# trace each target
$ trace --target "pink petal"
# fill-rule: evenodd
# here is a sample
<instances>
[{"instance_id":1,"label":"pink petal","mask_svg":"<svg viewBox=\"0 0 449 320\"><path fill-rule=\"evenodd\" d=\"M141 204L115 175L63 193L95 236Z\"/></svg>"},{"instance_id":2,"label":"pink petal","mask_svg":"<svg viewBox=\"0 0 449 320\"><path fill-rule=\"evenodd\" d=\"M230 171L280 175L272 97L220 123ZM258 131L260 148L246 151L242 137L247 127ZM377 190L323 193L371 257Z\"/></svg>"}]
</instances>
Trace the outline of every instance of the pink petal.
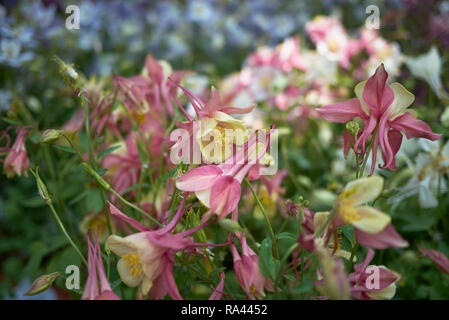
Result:
<instances>
[{"instance_id":1,"label":"pink petal","mask_svg":"<svg viewBox=\"0 0 449 320\"><path fill-rule=\"evenodd\" d=\"M398 277L391 271L384 267L379 267L379 287L374 289L371 289L374 291L385 289L387 287L391 284L398 280ZM373 274L368 272L363 272L360 278L360 283L365 286L368 277L369 277Z\"/></svg>"},{"instance_id":2,"label":"pink petal","mask_svg":"<svg viewBox=\"0 0 449 320\"><path fill-rule=\"evenodd\" d=\"M109 207L110 214L118 219L127 223L136 229L140 231L147 231L152 230L149 228L144 226L137 221L129 217L123 213L111 203L110 202L108 203Z\"/></svg>"},{"instance_id":3,"label":"pink petal","mask_svg":"<svg viewBox=\"0 0 449 320\"><path fill-rule=\"evenodd\" d=\"M176 182L176 187L183 191L187 191L191 192L204 190L210 188L218 176L222 175L222 170L215 165L207 165L205 166L201 166L190 170L180 177Z\"/></svg>"},{"instance_id":4,"label":"pink petal","mask_svg":"<svg viewBox=\"0 0 449 320\"><path fill-rule=\"evenodd\" d=\"M443 253L436 250L432 250L424 247L420 247L419 249L421 254L431 259L432 261L437 267L439 269L443 272L449 275L449 260Z\"/></svg>"},{"instance_id":5,"label":"pink petal","mask_svg":"<svg viewBox=\"0 0 449 320\"><path fill-rule=\"evenodd\" d=\"M408 112L407 112L402 115L398 117L390 122L391 127L397 130L405 132L407 139L414 138L425 138L433 141L441 138L441 134L437 134L432 132L431 128L424 122L415 118Z\"/></svg>"},{"instance_id":6,"label":"pink petal","mask_svg":"<svg viewBox=\"0 0 449 320\"><path fill-rule=\"evenodd\" d=\"M220 274L221 279L219 283L209 298L209 300L221 300L223 294L224 282L225 278L225 274L226 273L222 272Z\"/></svg>"},{"instance_id":7,"label":"pink petal","mask_svg":"<svg viewBox=\"0 0 449 320\"><path fill-rule=\"evenodd\" d=\"M346 130L344 130L343 135L343 147L344 155L346 158L350 149L351 149L355 142L355 137ZM352 143L352 147L351 145Z\"/></svg>"},{"instance_id":8,"label":"pink petal","mask_svg":"<svg viewBox=\"0 0 449 320\"><path fill-rule=\"evenodd\" d=\"M228 114L243 114L251 112L256 106L255 103L254 105L247 107L238 108L234 107L225 107L220 109L220 111L221 111Z\"/></svg>"},{"instance_id":9,"label":"pink petal","mask_svg":"<svg viewBox=\"0 0 449 320\"><path fill-rule=\"evenodd\" d=\"M409 245L407 241L402 238L390 223L384 230L377 234L369 234L364 232L357 229L354 229L356 239L361 245L378 249L385 249L390 247L401 248L407 247Z\"/></svg>"},{"instance_id":10,"label":"pink petal","mask_svg":"<svg viewBox=\"0 0 449 320\"><path fill-rule=\"evenodd\" d=\"M211 199L211 211L216 213L218 216L223 217L225 216L237 208L241 195L241 186L239 182L232 176L227 175L219 178L215 181L212 187L210 199Z\"/></svg>"},{"instance_id":11,"label":"pink petal","mask_svg":"<svg viewBox=\"0 0 449 320\"><path fill-rule=\"evenodd\" d=\"M367 81L363 91L363 99L369 108L372 114L376 117L380 117L389 106L390 106L394 99L394 93L392 89L388 86L386 82L389 74L385 70L385 69L382 63L376 70L375 74L371 77Z\"/></svg>"},{"instance_id":12,"label":"pink petal","mask_svg":"<svg viewBox=\"0 0 449 320\"><path fill-rule=\"evenodd\" d=\"M152 55L148 54L145 61L145 66L146 66L149 77L155 82L160 84L163 80L163 69L159 62L155 59Z\"/></svg>"},{"instance_id":13,"label":"pink petal","mask_svg":"<svg viewBox=\"0 0 449 320\"><path fill-rule=\"evenodd\" d=\"M367 116L363 110L360 102L357 98L353 98L345 101L339 102L335 104L327 105L321 108L317 109L320 115L325 119L331 122L345 123L354 118L358 117L363 118L367 118Z\"/></svg>"}]
</instances>

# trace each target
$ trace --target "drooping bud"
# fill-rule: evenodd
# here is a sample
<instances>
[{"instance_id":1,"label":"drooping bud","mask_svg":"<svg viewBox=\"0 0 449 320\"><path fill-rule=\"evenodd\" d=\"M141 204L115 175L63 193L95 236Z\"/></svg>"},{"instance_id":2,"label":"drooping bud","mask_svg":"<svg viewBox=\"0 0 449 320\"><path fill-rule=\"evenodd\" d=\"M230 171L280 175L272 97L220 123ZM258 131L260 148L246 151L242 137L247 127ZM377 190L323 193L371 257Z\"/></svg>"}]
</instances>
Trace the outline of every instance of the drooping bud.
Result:
<instances>
[{"instance_id":1,"label":"drooping bud","mask_svg":"<svg viewBox=\"0 0 449 320\"><path fill-rule=\"evenodd\" d=\"M64 130L52 129L48 129L43 132L41 137L40 142L45 143L50 143L54 142L60 138L64 133Z\"/></svg>"},{"instance_id":2,"label":"drooping bud","mask_svg":"<svg viewBox=\"0 0 449 320\"><path fill-rule=\"evenodd\" d=\"M60 274L59 272L55 272L50 274L40 276L34 281L29 289L24 295L27 296L32 296L42 292L48 289L53 283Z\"/></svg>"},{"instance_id":3,"label":"drooping bud","mask_svg":"<svg viewBox=\"0 0 449 320\"><path fill-rule=\"evenodd\" d=\"M35 172L31 168L30 171L32 173L36 180L39 194L42 199L49 205L50 205L52 201L50 197L50 195L46 186L42 180L41 179L38 172L38 168L37 167Z\"/></svg>"},{"instance_id":4,"label":"drooping bud","mask_svg":"<svg viewBox=\"0 0 449 320\"><path fill-rule=\"evenodd\" d=\"M64 81L70 86L76 89L77 87L78 82L79 78L79 74L78 73L73 66L74 65L69 65L67 64L58 57L54 55L53 59L60 67L59 71L63 77Z\"/></svg>"}]
</instances>

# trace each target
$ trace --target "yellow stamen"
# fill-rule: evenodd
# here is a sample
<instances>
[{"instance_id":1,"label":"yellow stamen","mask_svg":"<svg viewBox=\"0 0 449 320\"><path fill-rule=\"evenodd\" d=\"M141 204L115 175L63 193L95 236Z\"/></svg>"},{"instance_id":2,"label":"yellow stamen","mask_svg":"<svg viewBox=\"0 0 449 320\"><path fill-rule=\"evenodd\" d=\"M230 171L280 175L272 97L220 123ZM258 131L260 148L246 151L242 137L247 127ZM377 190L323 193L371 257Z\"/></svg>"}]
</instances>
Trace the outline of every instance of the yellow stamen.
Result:
<instances>
[{"instance_id":1,"label":"yellow stamen","mask_svg":"<svg viewBox=\"0 0 449 320\"><path fill-rule=\"evenodd\" d=\"M339 214L345 223L349 223L360 220L360 216L357 212L357 210L354 206L355 201L351 196L353 192L352 190L346 190L338 197L337 204L337 210Z\"/></svg>"},{"instance_id":2,"label":"yellow stamen","mask_svg":"<svg viewBox=\"0 0 449 320\"><path fill-rule=\"evenodd\" d=\"M134 278L142 274L143 270L142 271L142 266L140 260L140 259L137 253L130 253L132 254L127 254L121 257L129 266L130 268L130 272L131 274Z\"/></svg>"}]
</instances>

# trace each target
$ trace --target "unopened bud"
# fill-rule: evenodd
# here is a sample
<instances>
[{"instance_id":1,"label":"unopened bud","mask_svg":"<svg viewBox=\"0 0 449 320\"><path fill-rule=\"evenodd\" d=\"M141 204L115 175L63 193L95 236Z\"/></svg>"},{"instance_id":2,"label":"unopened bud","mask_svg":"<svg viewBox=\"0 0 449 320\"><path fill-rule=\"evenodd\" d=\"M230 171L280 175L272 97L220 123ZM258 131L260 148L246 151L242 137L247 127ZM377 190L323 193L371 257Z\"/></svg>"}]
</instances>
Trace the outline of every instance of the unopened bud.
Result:
<instances>
[{"instance_id":1,"label":"unopened bud","mask_svg":"<svg viewBox=\"0 0 449 320\"><path fill-rule=\"evenodd\" d=\"M53 283L60 274L59 272L54 272L54 273L43 275L37 278L33 283L29 289L24 295L27 296L32 296L42 292L48 289Z\"/></svg>"},{"instance_id":2,"label":"unopened bud","mask_svg":"<svg viewBox=\"0 0 449 320\"><path fill-rule=\"evenodd\" d=\"M238 222L231 219L219 219L219 221L218 221L221 227L227 231L235 233L236 232L242 231L242 229Z\"/></svg>"},{"instance_id":3,"label":"unopened bud","mask_svg":"<svg viewBox=\"0 0 449 320\"><path fill-rule=\"evenodd\" d=\"M359 131L360 131L360 127L358 122L354 121L350 121L346 123L346 128L349 133L355 136L357 136Z\"/></svg>"},{"instance_id":4,"label":"unopened bud","mask_svg":"<svg viewBox=\"0 0 449 320\"><path fill-rule=\"evenodd\" d=\"M52 201L51 200L48 190L46 187L46 186L39 176L38 169L35 170L37 171L33 171L31 168L30 171L32 173L36 180L39 194L42 199L48 204L50 205Z\"/></svg>"},{"instance_id":5,"label":"unopened bud","mask_svg":"<svg viewBox=\"0 0 449 320\"><path fill-rule=\"evenodd\" d=\"M43 143L51 143L57 140L64 134L64 130L51 129L47 129L42 133L41 140L39 140Z\"/></svg>"}]
</instances>

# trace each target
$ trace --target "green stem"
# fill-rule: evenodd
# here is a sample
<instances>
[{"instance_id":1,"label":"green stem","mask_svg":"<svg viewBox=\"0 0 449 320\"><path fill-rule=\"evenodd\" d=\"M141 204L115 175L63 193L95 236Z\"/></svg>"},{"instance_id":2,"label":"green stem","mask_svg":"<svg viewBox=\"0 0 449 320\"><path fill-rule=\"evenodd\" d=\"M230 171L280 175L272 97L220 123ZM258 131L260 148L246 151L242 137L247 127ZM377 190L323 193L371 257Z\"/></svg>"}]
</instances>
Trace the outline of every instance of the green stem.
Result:
<instances>
[{"instance_id":1,"label":"green stem","mask_svg":"<svg viewBox=\"0 0 449 320\"><path fill-rule=\"evenodd\" d=\"M264 207L263 206L261 202L254 189L248 180L245 178L244 180L250 189L262 213L265 219L265 221L269 230L269 232L272 242L273 246L272 244L273 255L275 259L279 259L279 253L277 245L277 241L270 221Z\"/></svg>"},{"instance_id":2,"label":"green stem","mask_svg":"<svg viewBox=\"0 0 449 320\"><path fill-rule=\"evenodd\" d=\"M274 283L274 285L275 291L278 286L279 279L280 279L283 267L288 258L292 253L299 245L297 242L291 246L284 255L282 259L281 260L279 270L277 274Z\"/></svg>"},{"instance_id":3,"label":"green stem","mask_svg":"<svg viewBox=\"0 0 449 320\"><path fill-rule=\"evenodd\" d=\"M67 232L54 207L50 202L49 204L48 204L58 224L66 237L70 243L79 255L86 266L87 267L88 266L87 261L76 244L74 242L70 236Z\"/></svg>"}]
</instances>

